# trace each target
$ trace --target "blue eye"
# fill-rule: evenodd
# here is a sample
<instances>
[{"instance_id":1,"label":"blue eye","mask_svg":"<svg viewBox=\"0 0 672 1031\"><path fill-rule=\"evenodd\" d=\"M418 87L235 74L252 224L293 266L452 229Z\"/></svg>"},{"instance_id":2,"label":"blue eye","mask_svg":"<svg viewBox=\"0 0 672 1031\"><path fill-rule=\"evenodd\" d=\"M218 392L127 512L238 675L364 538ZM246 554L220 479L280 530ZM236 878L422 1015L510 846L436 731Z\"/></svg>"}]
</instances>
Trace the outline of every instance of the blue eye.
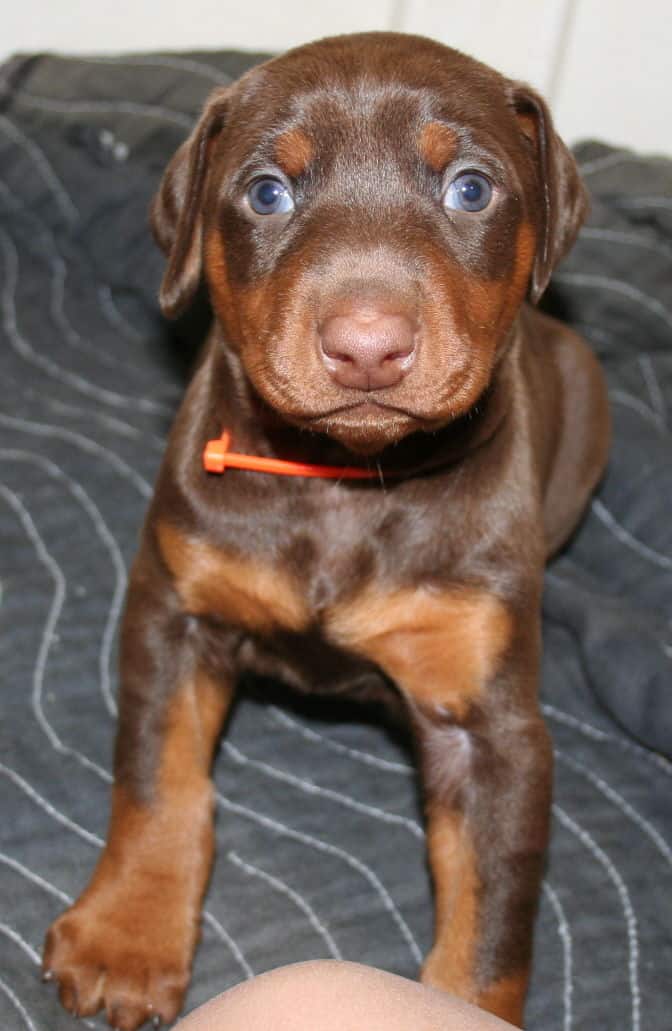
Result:
<instances>
[{"instance_id":1,"label":"blue eye","mask_svg":"<svg viewBox=\"0 0 672 1031\"><path fill-rule=\"evenodd\" d=\"M267 177L256 180L249 189L247 194L252 211L260 215L267 215L284 214L292 211L294 207L294 201L288 188L278 179Z\"/></svg>"},{"instance_id":2,"label":"blue eye","mask_svg":"<svg viewBox=\"0 0 672 1031\"><path fill-rule=\"evenodd\" d=\"M478 212L484 210L488 205L492 197L492 185L484 175L472 172L459 174L450 184L444 195L443 200L444 207L469 212Z\"/></svg>"}]
</instances>

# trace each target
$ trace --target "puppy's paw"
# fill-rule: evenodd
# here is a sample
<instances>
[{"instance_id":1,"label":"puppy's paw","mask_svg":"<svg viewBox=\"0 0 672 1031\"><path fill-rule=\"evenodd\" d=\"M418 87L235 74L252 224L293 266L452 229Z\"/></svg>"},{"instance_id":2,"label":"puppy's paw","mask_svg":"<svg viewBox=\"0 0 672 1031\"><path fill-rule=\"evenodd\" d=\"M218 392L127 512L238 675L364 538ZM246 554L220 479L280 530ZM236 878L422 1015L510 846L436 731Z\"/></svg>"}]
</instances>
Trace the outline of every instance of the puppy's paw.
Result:
<instances>
[{"instance_id":1,"label":"puppy's paw","mask_svg":"<svg viewBox=\"0 0 672 1031\"><path fill-rule=\"evenodd\" d=\"M118 907L97 905L88 899L79 902L55 921L47 933L43 963L43 979L57 981L62 1005L75 1016L91 1016L103 1007L110 1025L119 1031L135 1031L146 1021L169 1023L176 1018L181 1008L189 977L195 934L191 929L177 927L174 910L169 920L153 919L158 913L150 914L122 899Z\"/></svg>"}]
</instances>

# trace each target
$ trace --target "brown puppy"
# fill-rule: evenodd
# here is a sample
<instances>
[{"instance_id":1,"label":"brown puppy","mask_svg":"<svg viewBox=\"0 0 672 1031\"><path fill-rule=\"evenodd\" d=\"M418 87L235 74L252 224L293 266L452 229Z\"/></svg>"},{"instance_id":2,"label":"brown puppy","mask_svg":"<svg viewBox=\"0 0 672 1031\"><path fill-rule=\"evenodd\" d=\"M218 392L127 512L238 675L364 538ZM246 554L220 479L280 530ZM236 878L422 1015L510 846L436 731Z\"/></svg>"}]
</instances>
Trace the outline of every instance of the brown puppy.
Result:
<instances>
[{"instance_id":1,"label":"brown puppy","mask_svg":"<svg viewBox=\"0 0 672 1031\"><path fill-rule=\"evenodd\" d=\"M185 309L205 276L215 314L214 328L174 426L132 577L122 634L120 712L109 839L87 890L48 933L43 967L59 981L62 1003L82 1016L105 1006L110 1022L121 1030L176 1016L187 984L213 852L211 757L241 669L277 674L300 689L328 692L373 685L402 701L416 738L426 789L429 857L435 881L436 935L422 978L520 1024L531 953L531 935L549 823L552 754L537 703L542 575L545 560L571 534L604 467L609 433L606 396L600 369L579 337L523 303L537 300L579 228L587 202L572 158L554 132L545 103L531 90L440 44L410 36L373 34L324 40L266 63L211 97L202 118L166 173L153 213L155 232L169 259L160 299L169 317ZM237 451L321 463L377 467L379 480L335 482L230 470L221 478L202 471L202 448L227 425Z\"/></svg>"}]
</instances>

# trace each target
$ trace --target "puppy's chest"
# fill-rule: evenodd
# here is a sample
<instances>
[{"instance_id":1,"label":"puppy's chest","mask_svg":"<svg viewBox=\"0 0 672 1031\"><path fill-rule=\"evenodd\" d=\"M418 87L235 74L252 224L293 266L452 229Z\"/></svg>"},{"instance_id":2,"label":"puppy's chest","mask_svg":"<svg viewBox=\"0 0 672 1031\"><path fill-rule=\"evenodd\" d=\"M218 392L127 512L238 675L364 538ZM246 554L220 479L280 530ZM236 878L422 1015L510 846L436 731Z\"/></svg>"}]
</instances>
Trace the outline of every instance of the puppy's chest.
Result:
<instances>
[{"instance_id":1,"label":"puppy's chest","mask_svg":"<svg viewBox=\"0 0 672 1031\"><path fill-rule=\"evenodd\" d=\"M505 606L492 590L452 577L450 546L442 546L440 529L391 508L371 518L352 508L340 511L336 508L299 527L276 527L272 548L243 551L195 535L187 536L165 521L156 528L160 546L185 612L241 631L239 654L241 666L277 674L301 687L318 678L335 689L381 670L391 679L408 685L416 698L427 701L449 654L456 668L456 696L441 701L455 709L494 668L510 637L510 620Z\"/></svg>"},{"instance_id":2,"label":"puppy's chest","mask_svg":"<svg viewBox=\"0 0 672 1031\"><path fill-rule=\"evenodd\" d=\"M256 514L249 533L241 535L223 514L221 532L214 537L180 531L168 521L158 523L157 534L161 551L185 610L192 614L214 618L263 636L280 632L324 631L337 612L341 612L366 584L394 582L399 563L398 549L404 536L405 518L396 511L384 511L373 515L364 508L336 506L322 507L299 518L290 510L272 510Z\"/></svg>"}]
</instances>

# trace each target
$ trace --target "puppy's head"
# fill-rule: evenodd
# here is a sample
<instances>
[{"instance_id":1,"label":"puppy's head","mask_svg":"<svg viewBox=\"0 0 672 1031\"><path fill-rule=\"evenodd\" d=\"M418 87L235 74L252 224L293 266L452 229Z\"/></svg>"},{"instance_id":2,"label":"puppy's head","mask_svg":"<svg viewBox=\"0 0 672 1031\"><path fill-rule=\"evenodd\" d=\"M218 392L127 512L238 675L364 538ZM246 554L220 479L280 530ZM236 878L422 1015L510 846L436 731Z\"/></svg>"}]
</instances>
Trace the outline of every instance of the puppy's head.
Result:
<instances>
[{"instance_id":1,"label":"puppy's head","mask_svg":"<svg viewBox=\"0 0 672 1031\"><path fill-rule=\"evenodd\" d=\"M153 208L154 231L169 260L160 297L166 315L180 314L204 276L228 346L235 348L255 391L285 419L298 426L327 433L356 452L372 453L416 430L434 430L467 412L484 392L524 297L539 298L555 264L573 242L585 210L585 196L572 158L554 132L546 106L537 94L455 51L423 38L382 33L329 39L300 48L250 71L231 87L214 93L193 133L171 161Z\"/></svg>"}]
</instances>

